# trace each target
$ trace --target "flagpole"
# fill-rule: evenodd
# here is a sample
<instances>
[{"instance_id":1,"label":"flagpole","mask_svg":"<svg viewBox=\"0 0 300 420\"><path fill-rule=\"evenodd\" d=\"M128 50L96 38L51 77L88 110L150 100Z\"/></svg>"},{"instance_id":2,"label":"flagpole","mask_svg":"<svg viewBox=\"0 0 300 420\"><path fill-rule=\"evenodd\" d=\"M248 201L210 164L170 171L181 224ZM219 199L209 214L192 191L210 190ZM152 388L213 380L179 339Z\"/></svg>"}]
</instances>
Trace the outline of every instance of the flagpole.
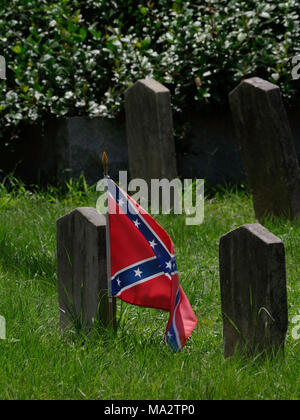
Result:
<instances>
[{"instance_id":1,"label":"flagpole","mask_svg":"<svg viewBox=\"0 0 300 420\"><path fill-rule=\"evenodd\" d=\"M109 225L109 221L108 198L108 181L109 177L108 172L108 157L104 151L102 157L102 161L105 183L105 191L107 199L106 220L106 250L107 272L107 286L109 313L109 326L113 328L114 327L113 310L113 301L111 283L111 267L110 242Z\"/></svg>"}]
</instances>

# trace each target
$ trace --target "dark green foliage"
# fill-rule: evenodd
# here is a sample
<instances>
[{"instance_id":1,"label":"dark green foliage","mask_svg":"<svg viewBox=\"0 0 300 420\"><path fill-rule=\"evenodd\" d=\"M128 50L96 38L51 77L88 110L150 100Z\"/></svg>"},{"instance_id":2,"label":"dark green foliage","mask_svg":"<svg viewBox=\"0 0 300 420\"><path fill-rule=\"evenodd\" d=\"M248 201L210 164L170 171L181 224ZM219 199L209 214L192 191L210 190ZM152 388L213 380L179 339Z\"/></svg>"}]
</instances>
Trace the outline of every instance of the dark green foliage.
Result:
<instances>
[{"instance_id":1,"label":"dark green foliage","mask_svg":"<svg viewBox=\"0 0 300 420\"><path fill-rule=\"evenodd\" d=\"M159 0L148 1L136 0L105 1L97 0L2 0L0 14L0 54L5 57L7 64L7 80L0 80L0 133L8 140L8 134L22 123L35 122L50 114L57 116L85 115L113 117L122 110L124 90L139 78L153 77L170 88L174 110L179 112L195 103L204 104L225 103L228 93L242 78L257 75L279 84L285 99L290 103L300 89L291 75L293 57L300 53L299 9L297 0L276 1L216 0L207 1Z\"/></svg>"}]
</instances>

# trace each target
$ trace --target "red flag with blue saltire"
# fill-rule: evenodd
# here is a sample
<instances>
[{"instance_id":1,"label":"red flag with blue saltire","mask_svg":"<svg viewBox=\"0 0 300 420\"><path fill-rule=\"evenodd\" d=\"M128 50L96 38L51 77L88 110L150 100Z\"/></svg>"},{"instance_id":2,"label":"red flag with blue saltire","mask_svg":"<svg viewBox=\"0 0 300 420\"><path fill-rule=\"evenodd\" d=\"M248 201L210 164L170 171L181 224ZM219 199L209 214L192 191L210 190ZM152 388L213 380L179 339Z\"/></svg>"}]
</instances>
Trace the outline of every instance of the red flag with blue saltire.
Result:
<instances>
[{"instance_id":1,"label":"red flag with blue saltire","mask_svg":"<svg viewBox=\"0 0 300 420\"><path fill-rule=\"evenodd\" d=\"M169 312L169 320L167 325L164 339L174 352L182 350L187 340L195 327L197 320L190 304L179 282L173 243L166 231L135 201L107 176L108 204L108 216L110 256L111 294L131 304L147 307L161 309Z\"/></svg>"}]
</instances>

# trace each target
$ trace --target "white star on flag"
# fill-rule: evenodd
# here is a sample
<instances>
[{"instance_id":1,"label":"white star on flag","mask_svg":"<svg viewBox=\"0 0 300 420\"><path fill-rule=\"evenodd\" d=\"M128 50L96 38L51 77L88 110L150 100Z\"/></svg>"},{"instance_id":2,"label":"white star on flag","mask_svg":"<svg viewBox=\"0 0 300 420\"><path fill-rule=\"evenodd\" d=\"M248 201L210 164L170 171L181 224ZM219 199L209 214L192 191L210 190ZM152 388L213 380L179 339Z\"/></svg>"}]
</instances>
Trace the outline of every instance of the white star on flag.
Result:
<instances>
[{"instance_id":1,"label":"white star on flag","mask_svg":"<svg viewBox=\"0 0 300 420\"><path fill-rule=\"evenodd\" d=\"M135 276L141 277L142 271L141 272L139 268L136 270L134 270L135 274Z\"/></svg>"},{"instance_id":2,"label":"white star on flag","mask_svg":"<svg viewBox=\"0 0 300 420\"><path fill-rule=\"evenodd\" d=\"M121 283L121 282L119 278L119 276L116 280L118 284L119 287Z\"/></svg>"},{"instance_id":3,"label":"white star on flag","mask_svg":"<svg viewBox=\"0 0 300 420\"><path fill-rule=\"evenodd\" d=\"M157 245L157 244L154 239L151 241L149 241L150 246L153 248Z\"/></svg>"},{"instance_id":4,"label":"white star on flag","mask_svg":"<svg viewBox=\"0 0 300 420\"><path fill-rule=\"evenodd\" d=\"M133 222L136 227L139 228L140 222L139 223L138 219L137 219Z\"/></svg>"},{"instance_id":5,"label":"white star on flag","mask_svg":"<svg viewBox=\"0 0 300 420\"><path fill-rule=\"evenodd\" d=\"M166 263L166 267L171 270L172 266L172 262L170 259L170 261Z\"/></svg>"},{"instance_id":6,"label":"white star on flag","mask_svg":"<svg viewBox=\"0 0 300 420\"><path fill-rule=\"evenodd\" d=\"M119 206L121 206L125 203L124 202L123 198L119 199L118 202Z\"/></svg>"}]
</instances>

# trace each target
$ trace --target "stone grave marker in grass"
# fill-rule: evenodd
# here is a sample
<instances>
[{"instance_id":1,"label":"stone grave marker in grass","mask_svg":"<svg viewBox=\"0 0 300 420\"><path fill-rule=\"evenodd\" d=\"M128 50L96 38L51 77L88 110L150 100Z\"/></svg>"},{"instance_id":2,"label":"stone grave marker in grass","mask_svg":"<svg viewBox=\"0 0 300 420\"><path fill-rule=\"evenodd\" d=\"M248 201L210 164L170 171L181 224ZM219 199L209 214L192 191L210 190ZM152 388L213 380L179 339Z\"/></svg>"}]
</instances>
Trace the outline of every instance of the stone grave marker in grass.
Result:
<instances>
[{"instance_id":1,"label":"stone grave marker in grass","mask_svg":"<svg viewBox=\"0 0 300 420\"><path fill-rule=\"evenodd\" d=\"M127 135L129 167L131 178L142 178L150 185L151 179L160 179L164 178L171 180L177 177L174 137L173 136L173 124L171 107L170 92L167 88L153 79L149 78L139 80L125 92L126 131Z\"/></svg>"},{"instance_id":2,"label":"stone grave marker in grass","mask_svg":"<svg viewBox=\"0 0 300 420\"><path fill-rule=\"evenodd\" d=\"M85 330L97 320L100 326L108 326L110 322L107 286L106 241L106 219L93 207L81 207L74 210L57 220L57 259L60 324L63 329L72 322L79 330L82 326ZM113 325L115 325L115 299L113 299Z\"/></svg>"},{"instance_id":3,"label":"stone grave marker in grass","mask_svg":"<svg viewBox=\"0 0 300 420\"><path fill-rule=\"evenodd\" d=\"M284 217L292 219L300 216L300 170L290 127L281 96L279 87L260 78L255 77L242 81L229 95L229 99L232 115L249 185L251 191L256 218L261 221L270 216Z\"/></svg>"}]
</instances>

